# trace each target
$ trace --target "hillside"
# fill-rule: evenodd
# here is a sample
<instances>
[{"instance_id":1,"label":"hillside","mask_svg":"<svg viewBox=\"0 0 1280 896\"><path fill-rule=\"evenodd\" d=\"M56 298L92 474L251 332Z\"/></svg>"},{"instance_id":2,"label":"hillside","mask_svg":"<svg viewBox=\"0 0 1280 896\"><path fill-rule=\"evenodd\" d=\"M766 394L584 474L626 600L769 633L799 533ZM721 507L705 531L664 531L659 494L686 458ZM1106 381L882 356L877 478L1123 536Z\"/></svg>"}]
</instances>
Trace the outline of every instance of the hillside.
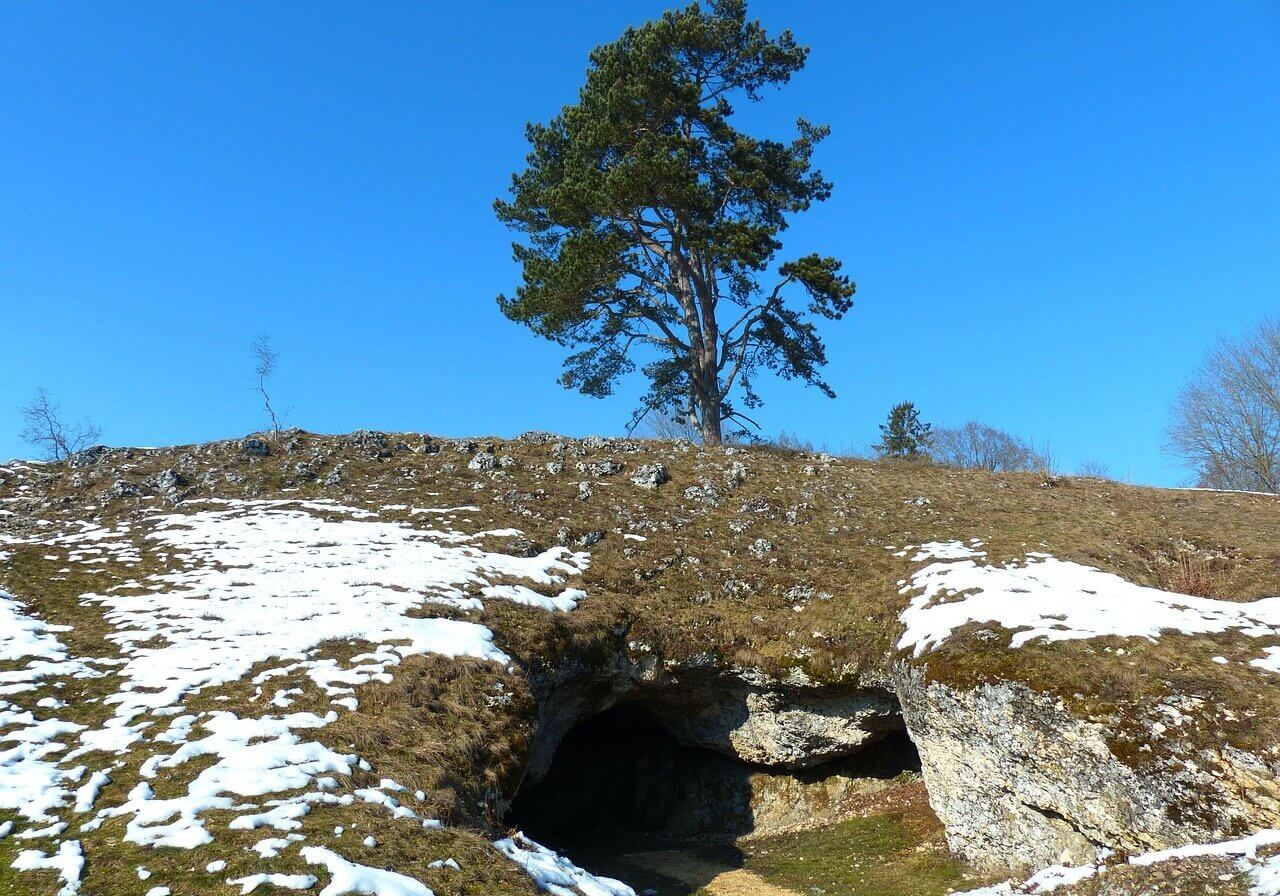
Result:
<instances>
[{"instance_id":1,"label":"hillside","mask_svg":"<svg viewBox=\"0 0 1280 896\"><path fill-rule=\"evenodd\" d=\"M167 449L95 449L58 464L12 463L0 468L0 893L197 894L298 891L339 894L630 894L629 883L666 894L751 892L718 877L720 868L786 892L935 893L990 886L1062 863L1019 892L1097 893L1280 893L1280 751L1280 515L1280 498L1242 493L1137 488L1099 479L1001 475L778 451L531 434L509 441L362 432L340 437L291 432Z\"/></svg>"}]
</instances>

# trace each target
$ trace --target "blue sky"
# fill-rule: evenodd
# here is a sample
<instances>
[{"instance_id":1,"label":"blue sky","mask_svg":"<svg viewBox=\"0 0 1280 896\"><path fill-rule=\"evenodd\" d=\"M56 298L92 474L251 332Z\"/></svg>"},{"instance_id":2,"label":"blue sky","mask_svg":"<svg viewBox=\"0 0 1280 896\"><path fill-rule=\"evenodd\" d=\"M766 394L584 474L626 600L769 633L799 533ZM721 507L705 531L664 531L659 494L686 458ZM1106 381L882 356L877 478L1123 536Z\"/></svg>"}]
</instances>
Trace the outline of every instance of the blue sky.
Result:
<instances>
[{"instance_id":1,"label":"blue sky","mask_svg":"<svg viewBox=\"0 0 1280 896\"><path fill-rule=\"evenodd\" d=\"M368 428L502 436L537 427L579 434L620 431L641 388L632 382L608 402L585 398L556 386L561 351L502 318L493 297L517 282L505 232L490 209L524 155L523 122L545 119L576 95L589 49L665 8L651 2L431 3L0 3L0 458L22 454L17 409L42 384L73 414L91 413L111 444L167 444L238 435L264 425L249 384L249 342L270 333L282 358L275 391L296 425L321 432ZM828 332L835 402L791 384L768 386L762 422L838 448L867 445L891 404L909 398L938 425L977 418L1034 438L1066 469L1091 459L1134 481L1177 485L1185 477L1161 450L1169 403L1207 347L1280 306L1280 3L908 4L756 1L751 10L774 30L789 26L812 50L809 66L788 87L741 111L742 127L786 137L797 114L833 126L817 157L837 191L787 232L785 253L836 254L860 285L854 312Z\"/></svg>"}]
</instances>

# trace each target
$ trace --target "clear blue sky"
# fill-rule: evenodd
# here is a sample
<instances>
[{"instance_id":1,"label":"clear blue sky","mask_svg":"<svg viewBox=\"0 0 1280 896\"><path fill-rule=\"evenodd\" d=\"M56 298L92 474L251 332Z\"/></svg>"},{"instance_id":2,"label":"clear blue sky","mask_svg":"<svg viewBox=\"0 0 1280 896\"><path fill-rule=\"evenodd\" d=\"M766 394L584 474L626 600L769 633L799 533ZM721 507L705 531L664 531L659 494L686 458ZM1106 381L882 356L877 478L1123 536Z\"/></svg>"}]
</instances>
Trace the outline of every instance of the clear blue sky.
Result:
<instances>
[{"instance_id":1,"label":"clear blue sky","mask_svg":"<svg viewBox=\"0 0 1280 896\"><path fill-rule=\"evenodd\" d=\"M501 317L493 297L517 282L505 232L490 210L524 155L523 122L548 117L577 93L589 49L665 8L657 2L424 3L0 2L0 457L20 455L17 410L39 384L49 386L69 413L91 412L112 444L164 444L238 435L263 425L248 383L250 340L271 333L283 358L275 390L297 425L323 432L360 428L505 435L536 427L581 434L620 431L641 386L635 382L609 402L584 398L556 386L561 351ZM1169 403L1206 347L1280 307L1280 3L873 3L756 1L751 12L812 46L809 66L789 87L742 111L743 126L785 137L798 113L834 128L817 159L837 191L787 233L787 250L839 255L860 286L855 311L828 331L835 402L787 383L768 388L763 422L839 448L870 443L890 404L908 398L940 425L976 417L1047 443L1063 467L1094 459L1137 481L1176 485L1184 476L1160 451Z\"/></svg>"}]
</instances>

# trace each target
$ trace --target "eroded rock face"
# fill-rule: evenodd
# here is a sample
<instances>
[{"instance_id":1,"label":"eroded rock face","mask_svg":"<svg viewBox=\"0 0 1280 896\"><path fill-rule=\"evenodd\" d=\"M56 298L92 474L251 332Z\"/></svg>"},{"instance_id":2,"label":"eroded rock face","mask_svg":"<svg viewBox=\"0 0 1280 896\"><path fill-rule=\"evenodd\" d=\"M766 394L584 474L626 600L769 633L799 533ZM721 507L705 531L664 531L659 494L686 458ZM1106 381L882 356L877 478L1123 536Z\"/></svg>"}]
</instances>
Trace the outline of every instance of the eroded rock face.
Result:
<instances>
[{"instance_id":1,"label":"eroded rock face","mask_svg":"<svg viewBox=\"0 0 1280 896\"><path fill-rule=\"evenodd\" d=\"M875 689L835 691L768 686L737 681L695 688L686 693L675 691L656 698L652 707L681 741L726 753L750 764L773 768L802 769L853 754L887 734L903 727L897 701L889 691Z\"/></svg>"},{"instance_id":2,"label":"eroded rock face","mask_svg":"<svg viewBox=\"0 0 1280 896\"><path fill-rule=\"evenodd\" d=\"M1280 823L1276 766L1239 750L1177 755L1151 766L1136 767L1119 760L1109 745L1105 726L1073 717L1064 704L1017 683L999 682L964 691L927 679L922 669L900 666L894 677L909 732L918 750L931 804L946 827L949 845L981 868L1009 868L1089 861L1102 847L1134 853L1220 839Z\"/></svg>"},{"instance_id":3,"label":"eroded rock face","mask_svg":"<svg viewBox=\"0 0 1280 896\"><path fill-rule=\"evenodd\" d=\"M545 771L558 744L573 725L622 702L637 701L654 713L678 740L686 745L710 749L761 768L799 770L853 755L888 734L904 728L896 696L885 687L857 686L822 687L779 682L751 673L703 668L670 670L655 662L638 662L619 655L605 666L591 669L572 661L539 677L539 718L527 775L537 781Z\"/></svg>"},{"instance_id":4,"label":"eroded rock face","mask_svg":"<svg viewBox=\"0 0 1280 896\"><path fill-rule=\"evenodd\" d=\"M510 806L510 821L533 835L561 844L602 841L666 843L719 840L833 823L847 816L867 796L910 780L915 774L915 754L903 731L883 742L885 748L806 770L763 769L718 752L681 741L652 711L633 700L587 718L566 733L540 781L528 781Z\"/></svg>"},{"instance_id":5,"label":"eroded rock face","mask_svg":"<svg viewBox=\"0 0 1280 896\"><path fill-rule=\"evenodd\" d=\"M542 678L539 718L525 783L537 783L547 772L560 742L574 726L617 705L633 703L651 713L682 746L715 751L759 772L751 795L734 776L735 802L719 797L712 804L749 806L757 830L787 828L859 791L866 783L830 770L828 763L871 753L867 748L906 729L916 750L930 802L946 829L949 846L979 867L995 870L1086 863L1104 849L1135 853L1236 837L1267 826L1280 827L1280 757L1265 758L1231 747L1209 750L1176 740L1160 755L1118 756L1112 730L1098 721L1076 717L1065 703L1015 682L992 682L965 690L928 678L924 667L901 663L884 682L825 687L766 679L752 673L706 667L681 670L619 656L602 668L569 664ZM822 778L805 779L806 769L823 768Z\"/></svg>"}]
</instances>

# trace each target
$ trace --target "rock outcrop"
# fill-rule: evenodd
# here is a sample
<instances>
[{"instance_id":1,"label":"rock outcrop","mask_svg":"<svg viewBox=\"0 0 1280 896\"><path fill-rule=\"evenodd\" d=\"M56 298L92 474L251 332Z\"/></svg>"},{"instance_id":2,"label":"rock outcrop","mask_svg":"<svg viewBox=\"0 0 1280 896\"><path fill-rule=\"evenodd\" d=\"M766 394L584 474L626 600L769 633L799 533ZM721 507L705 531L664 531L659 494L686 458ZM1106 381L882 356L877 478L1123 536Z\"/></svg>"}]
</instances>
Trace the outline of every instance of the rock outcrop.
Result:
<instances>
[{"instance_id":1,"label":"rock outcrop","mask_svg":"<svg viewBox=\"0 0 1280 896\"><path fill-rule=\"evenodd\" d=\"M773 768L802 769L854 754L889 733L903 728L897 698L889 691L873 688L804 688L765 682L755 676L709 681L685 691L675 690L656 696L652 706L671 731L684 742L720 751L750 764Z\"/></svg>"},{"instance_id":2,"label":"rock outcrop","mask_svg":"<svg viewBox=\"0 0 1280 896\"><path fill-rule=\"evenodd\" d=\"M1280 764L1234 749L1213 753L1176 746L1168 757L1140 765L1127 763L1114 753L1108 727L1074 716L1063 703L1020 684L1002 681L962 690L929 679L921 668L902 665L896 669L895 682L910 735L918 750L931 803L944 824L950 846L980 867L999 869L1090 862L1103 848L1135 854L1190 843L1220 840L1265 826L1280 826L1278 775Z\"/></svg>"}]
</instances>

